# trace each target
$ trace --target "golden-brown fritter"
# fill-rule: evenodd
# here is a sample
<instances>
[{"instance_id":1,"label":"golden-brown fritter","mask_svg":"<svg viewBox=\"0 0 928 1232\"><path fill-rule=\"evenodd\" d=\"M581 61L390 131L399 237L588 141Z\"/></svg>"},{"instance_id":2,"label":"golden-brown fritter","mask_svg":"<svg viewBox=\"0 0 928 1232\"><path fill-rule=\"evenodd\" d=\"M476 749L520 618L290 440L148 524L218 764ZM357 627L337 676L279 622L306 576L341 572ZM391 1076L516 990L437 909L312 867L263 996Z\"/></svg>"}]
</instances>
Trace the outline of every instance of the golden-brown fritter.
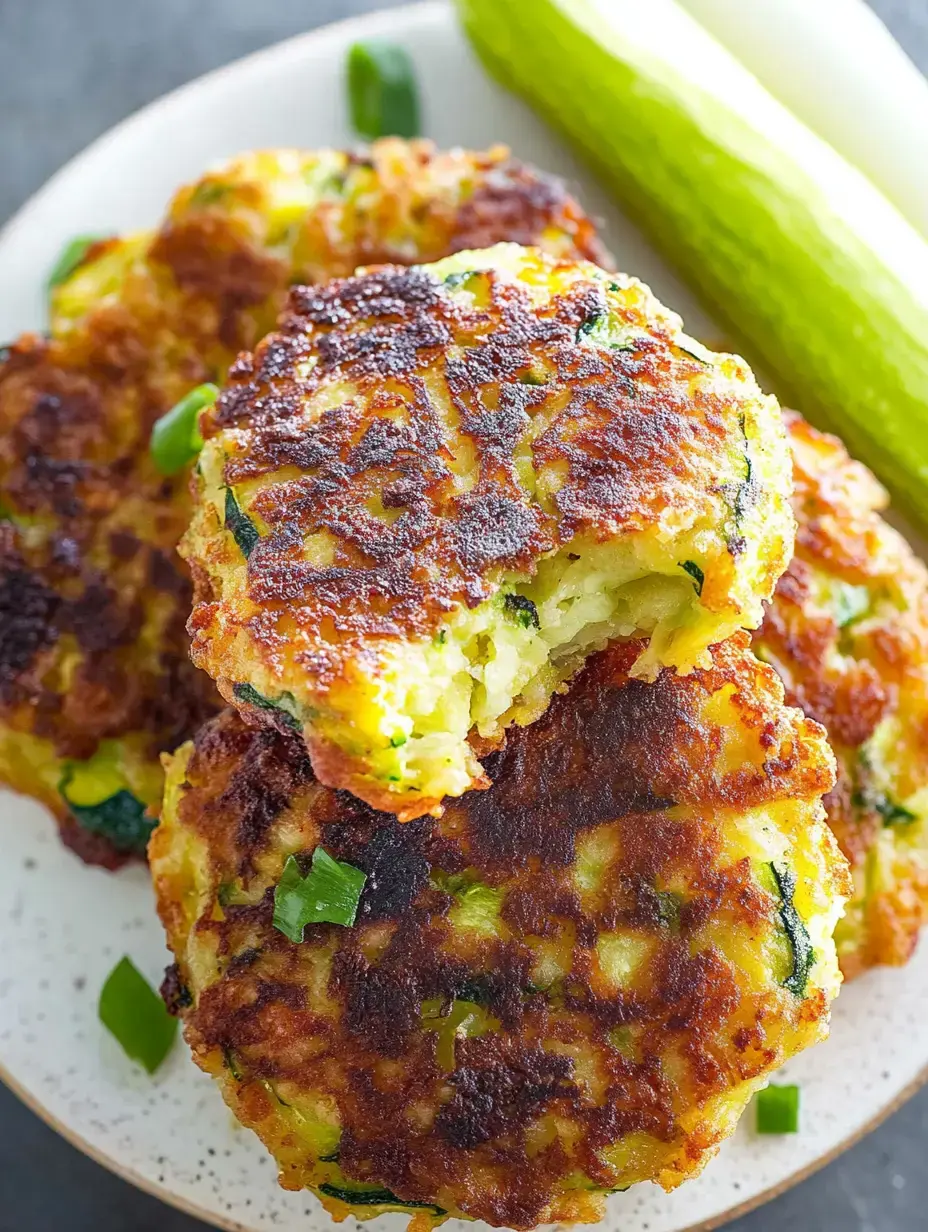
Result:
<instances>
[{"instance_id":1,"label":"golden-brown fritter","mask_svg":"<svg viewBox=\"0 0 928 1232\"><path fill-rule=\"evenodd\" d=\"M244 155L178 193L159 232L99 241L51 299L51 337L26 336L0 360L0 779L44 801L59 815L66 839L90 859L115 864L121 852L143 849L151 826L143 807L159 801L162 777L157 754L187 738L219 702L209 681L190 666L184 624L191 605L190 582L174 548L190 517L187 475L160 475L148 452L153 422L198 384L219 380L239 349L252 346L275 321L291 281L314 282L351 272L360 261L426 261L468 245L508 238L541 244L560 256L603 258L594 228L558 182L522 166L501 146L484 153L439 152L428 142L389 139L363 152L281 150Z\"/></svg>"},{"instance_id":2,"label":"golden-brown fritter","mask_svg":"<svg viewBox=\"0 0 928 1232\"><path fill-rule=\"evenodd\" d=\"M275 1154L285 1188L311 1188L336 1218L405 1209L421 1227L451 1214L516 1228L601 1218L604 1193L648 1179L671 1189L699 1171L732 1130L749 1097L786 1058L822 1037L840 978L831 934L849 888L846 865L824 820L821 796L833 785L833 760L820 727L782 704L782 685L739 634L712 650L710 665L685 677L666 670L650 683L629 675L642 645L628 642L597 654L535 725L515 729L492 763L493 787L449 801L443 815L405 823L317 783L297 733L250 728L231 710L211 722L168 762L165 808L149 852L159 909L176 959L163 991L181 1015L197 1063L217 1078L229 1107ZM366 876L353 926L308 923L298 944L274 926L276 888L293 856L304 874L322 851Z\"/></svg>"},{"instance_id":3,"label":"golden-brown fritter","mask_svg":"<svg viewBox=\"0 0 928 1232\"><path fill-rule=\"evenodd\" d=\"M666 663L690 671L711 643L757 623L792 550L789 457L778 405L761 392L743 360L705 350L637 280L514 245L502 245L409 270L384 266L317 289L294 289L280 331L237 361L224 394L203 416L195 517L180 550L194 564L198 599L190 625L193 659L213 676L225 698L257 719L301 729L320 779L407 819L432 812L443 799L488 783L473 745L497 745L507 725L532 722L590 652L613 637L649 636L636 671L645 677Z\"/></svg>"},{"instance_id":4,"label":"golden-brown fritter","mask_svg":"<svg viewBox=\"0 0 928 1232\"><path fill-rule=\"evenodd\" d=\"M788 699L825 726L839 762L838 784L826 801L830 824L853 869L855 893L836 934L842 969L848 978L875 964L902 964L909 959L928 911L928 572L898 533L879 516L888 504L887 494L863 465L850 459L838 439L818 432L793 413L787 415L794 460L795 488L794 506L799 528L795 558L780 583L755 644L756 652L778 670L786 685Z\"/></svg>"}]
</instances>

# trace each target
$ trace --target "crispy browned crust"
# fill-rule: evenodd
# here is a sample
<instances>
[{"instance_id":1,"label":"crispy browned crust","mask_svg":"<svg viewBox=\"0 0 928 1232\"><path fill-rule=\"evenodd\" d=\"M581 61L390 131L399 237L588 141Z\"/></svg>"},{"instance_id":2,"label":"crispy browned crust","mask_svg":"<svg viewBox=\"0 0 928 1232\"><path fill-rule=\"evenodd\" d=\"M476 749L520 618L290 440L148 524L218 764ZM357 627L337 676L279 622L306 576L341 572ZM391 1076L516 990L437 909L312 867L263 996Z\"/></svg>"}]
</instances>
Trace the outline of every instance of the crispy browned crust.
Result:
<instances>
[{"instance_id":1,"label":"crispy browned crust","mask_svg":"<svg viewBox=\"0 0 928 1232\"><path fill-rule=\"evenodd\" d=\"M902 799L928 783L928 576L903 539L880 517L888 498L867 469L849 457L839 439L819 433L792 411L785 414L793 445L795 485L794 506L798 527L795 558L782 579L754 645L784 678L788 700L824 725L838 760L839 782L826 801L830 825L859 879L855 902L862 915L846 948L838 947L846 979L876 964L900 965L909 959L928 913L928 853L917 849L911 858L904 854L876 879L866 872L885 823L873 804L861 751L883 722L898 717L904 728L897 751L897 793ZM844 631L815 591L823 577L868 588L874 610Z\"/></svg>"},{"instance_id":2,"label":"crispy browned crust","mask_svg":"<svg viewBox=\"0 0 928 1232\"><path fill-rule=\"evenodd\" d=\"M474 275L480 293L461 297L426 270L383 267L321 288L294 288L279 330L237 361L218 404L203 417L210 470L222 471L215 484L248 486L247 513L261 524L261 537L246 561L215 510L222 497L199 481L200 507L180 550L195 564L196 604L189 624L194 662L208 670L230 702L235 682L255 677L275 694L299 681L298 700L322 706L376 639L415 639L431 635L455 608L476 606L496 593L504 577L531 577L541 559L574 541L585 545L651 535L676 512L682 525L713 523L719 545L702 595L706 610L723 610L742 542L727 542L726 475L734 492L742 475L744 407L757 393L752 383L702 381L707 366L677 344L677 325L646 292L623 278L609 285L590 267L539 259L538 279L571 281L540 304L523 285L492 267ZM382 808L396 808L398 799L310 725L306 732L317 773ZM607 290L628 296L608 307L635 336L634 347L586 345L584 333L607 309ZM758 571L758 588L771 587L782 562L770 551ZM318 537L328 544L326 564L309 557L304 546ZM416 816L438 803L419 797L403 816ZM533 469L533 485L518 470L520 450ZM324 401L337 389L337 406Z\"/></svg>"},{"instance_id":3,"label":"crispy browned crust","mask_svg":"<svg viewBox=\"0 0 928 1232\"><path fill-rule=\"evenodd\" d=\"M759 990L713 946L693 954L690 942L710 918L762 948L777 925L777 902L752 879L748 859L725 862L726 824L731 812L801 800L798 842L815 815L813 802L833 784L832 762L820 728L783 707L777 677L748 653L745 635L714 649L712 667L684 678L666 671L651 685L627 677L640 645L618 646L593 658L572 688L533 727L513 730L505 750L494 755L492 788L448 802L444 815L403 824L348 795L319 787L297 736L248 728L229 710L199 732L177 809L154 834L151 855L160 912L179 965L187 1038L200 1065L219 1077L235 1114L262 1136L281 1164L283 1185L296 1188L326 1179L310 1145L282 1127L273 1088L288 1103L310 1094L335 1103L343 1127L337 1162L343 1176L501 1226L529 1229L540 1220L582 1218L562 1182L579 1167L605 1189L619 1182L597 1153L618 1138L641 1131L668 1148L660 1182L670 1187L700 1167L727 1131L695 1110L817 1037L828 1008L820 989L802 1001L772 982ZM311 851L318 844L369 875L355 928L311 925L298 947L271 926L273 885L256 906L215 906L221 885L243 890L277 877L286 851ZM458 1040L450 1074L437 1062L435 1033L419 1029L423 1000L476 999L502 1026L481 1037ZM505 893L500 926L492 936L457 933L448 916L454 900L435 883L466 869ZM625 927L654 941L646 979L623 993L605 985L594 953L598 934ZM578 840L593 830L608 838L595 901L581 901L573 872ZM564 985L536 988L529 977L539 944L568 946L574 961ZM547 1113L576 1126L575 1146L529 1150L528 1125ZM740 754L722 768L727 731L710 713L709 698L731 692ZM846 892L846 868L826 843L822 853L826 892ZM625 1057L609 1032L629 1023L643 1030L639 1060ZM214 955L214 975L200 988L186 962L192 946ZM583 1058L605 1077L594 1099L577 1079L574 1058ZM677 920L668 918L659 885L685 886ZM193 876L204 894L195 923L187 917ZM193 870L183 854L188 837L202 854ZM325 985L318 984L321 956L332 956Z\"/></svg>"},{"instance_id":4,"label":"crispy browned crust","mask_svg":"<svg viewBox=\"0 0 928 1232\"><path fill-rule=\"evenodd\" d=\"M543 243L552 228L569 254L607 259L591 224L561 184L512 160L503 146L481 154L443 155L429 142L376 143L367 158L378 174L377 211L337 243L331 203L305 222L313 262L294 270L260 246L240 217L221 202L191 209L192 190L186 190L143 256L147 272L132 275L129 288L89 307L83 320L60 340L24 336L0 361L0 509L28 527L28 534L5 522L0 533L0 724L49 739L60 757L88 758L100 740L138 731L150 736L152 757L184 740L218 705L208 678L190 666L184 624L191 606L190 579L174 548L190 517L186 474L167 480L154 470L148 454L151 425L189 389L218 377L241 347L252 346L275 318L294 277L312 280L350 272L359 262L383 255L403 259L385 240L390 226L415 209L425 248L423 260L443 255L485 233L491 241L515 237ZM475 190L464 204L410 199L418 175L453 160L470 168ZM262 208L261 185L238 184L235 209ZM99 260L116 241L102 241L89 250L86 260Z\"/></svg>"}]
</instances>

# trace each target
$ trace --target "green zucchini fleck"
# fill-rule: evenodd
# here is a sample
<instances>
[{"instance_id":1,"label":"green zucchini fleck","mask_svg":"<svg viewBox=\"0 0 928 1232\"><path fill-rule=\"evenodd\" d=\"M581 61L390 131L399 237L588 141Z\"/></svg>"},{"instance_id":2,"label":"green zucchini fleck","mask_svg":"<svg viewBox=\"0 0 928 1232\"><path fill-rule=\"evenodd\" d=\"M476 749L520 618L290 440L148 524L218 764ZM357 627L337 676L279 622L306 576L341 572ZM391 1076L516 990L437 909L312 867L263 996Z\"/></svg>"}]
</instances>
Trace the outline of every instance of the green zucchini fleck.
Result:
<instances>
[{"instance_id":1,"label":"green zucchini fleck","mask_svg":"<svg viewBox=\"0 0 928 1232\"><path fill-rule=\"evenodd\" d=\"M230 1048L223 1048L222 1052L226 1067L236 1081L241 1081L244 1075L238 1064L234 1054Z\"/></svg>"},{"instance_id":2,"label":"green zucchini fleck","mask_svg":"<svg viewBox=\"0 0 928 1232\"><path fill-rule=\"evenodd\" d=\"M327 1196L355 1206L392 1206L404 1209L422 1209L430 1211L437 1216L442 1216L447 1213L444 1209L434 1204L411 1200L405 1201L386 1189L354 1190L325 1183L319 1186L319 1191Z\"/></svg>"},{"instance_id":3,"label":"green zucchini fleck","mask_svg":"<svg viewBox=\"0 0 928 1232\"><path fill-rule=\"evenodd\" d=\"M607 315L605 309L594 309L577 328L576 333L576 340L580 341L583 337L587 337L591 335L599 324Z\"/></svg>"},{"instance_id":4,"label":"green zucchini fleck","mask_svg":"<svg viewBox=\"0 0 928 1232\"><path fill-rule=\"evenodd\" d=\"M852 804L857 808L875 812L881 817L884 826L907 825L917 820L917 815L902 805L898 803L886 792L863 790L858 790L852 794Z\"/></svg>"},{"instance_id":5,"label":"green zucchini fleck","mask_svg":"<svg viewBox=\"0 0 928 1232\"><path fill-rule=\"evenodd\" d=\"M804 997L810 971L815 961L815 955L807 929L793 902L796 885L796 876L788 866L771 862L770 866L781 901L779 914L792 951L792 966L789 975L781 983L798 997Z\"/></svg>"},{"instance_id":6,"label":"green zucchini fleck","mask_svg":"<svg viewBox=\"0 0 928 1232\"><path fill-rule=\"evenodd\" d=\"M697 595L701 596L704 583L704 572L694 561L685 561L680 563L680 567L693 578Z\"/></svg>"},{"instance_id":7,"label":"green zucchini fleck","mask_svg":"<svg viewBox=\"0 0 928 1232\"><path fill-rule=\"evenodd\" d=\"M274 712L286 726L297 732L302 732L302 724L296 715L288 706L296 707L296 702L291 693L287 692L283 693L277 701L273 701L261 694L248 683L238 683L233 685L233 693L236 699L266 711Z\"/></svg>"},{"instance_id":8,"label":"green zucchini fleck","mask_svg":"<svg viewBox=\"0 0 928 1232\"><path fill-rule=\"evenodd\" d=\"M153 818L146 816L146 805L124 787L111 791L115 781L109 774L100 776L99 782L102 792L99 799L87 799L88 795L93 795L95 772L90 763L75 763L66 763L65 772L59 784L59 791L70 811L82 828L109 841L116 850L124 854L144 855L148 841L157 823Z\"/></svg>"},{"instance_id":9,"label":"green zucchini fleck","mask_svg":"<svg viewBox=\"0 0 928 1232\"><path fill-rule=\"evenodd\" d=\"M482 271L474 270L453 272L445 276L443 283L447 290L454 290L459 288L465 286L468 281Z\"/></svg>"},{"instance_id":10,"label":"green zucchini fleck","mask_svg":"<svg viewBox=\"0 0 928 1232\"><path fill-rule=\"evenodd\" d=\"M231 190L232 185L208 180L199 184L191 195L188 203L195 207L204 207L219 203Z\"/></svg>"},{"instance_id":11,"label":"green zucchini fleck","mask_svg":"<svg viewBox=\"0 0 928 1232\"><path fill-rule=\"evenodd\" d=\"M233 536L243 555L247 560L260 538L258 531L251 520L241 509L231 488L227 487L225 498L225 524Z\"/></svg>"},{"instance_id":12,"label":"green zucchini fleck","mask_svg":"<svg viewBox=\"0 0 928 1232\"><path fill-rule=\"evenodd\" d=\"M526 597L513 593L506 593L504 600L504 604L507 614L513 616L520 625L525 628L532 626L537 629L541 627L536 605Z\"/></svg>"}]
</instances>

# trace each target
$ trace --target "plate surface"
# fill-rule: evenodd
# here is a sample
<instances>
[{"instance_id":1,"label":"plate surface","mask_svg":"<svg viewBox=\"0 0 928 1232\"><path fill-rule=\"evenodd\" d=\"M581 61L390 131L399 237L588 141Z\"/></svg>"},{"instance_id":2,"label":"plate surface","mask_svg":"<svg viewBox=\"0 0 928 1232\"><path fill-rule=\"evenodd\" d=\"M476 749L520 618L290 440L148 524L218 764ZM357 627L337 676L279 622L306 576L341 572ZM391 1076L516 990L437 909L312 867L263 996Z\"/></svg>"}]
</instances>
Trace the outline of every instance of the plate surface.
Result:
<instances>
[{"instance_id":1,"label":"plate surface","mask_svg":"<svg viewBox=\"0 0 928 1232\"><path fill-rule=\"evenodd\" d=\"M290 1232L315 1232L332 1226L312 1196L286 1194L275 1185L274 1166L252 1134L236 1127L213 1086L179 1046L153 1081L130 1064L96 1021L96 996L108 970L126 952L156 984L167 959L145 872L137 867L112 875L83 866L57 843L53 823L36 805L0 791L0 829L4 850L0 877L0 1073L26 1101L76 1145L138 1185L218 1226L252 1232L271 1227ZM523 106L485 79L444 5L429 4L362 17L279 45L195 82L118 126L57 175L0 234L0 339L44 324L43 279L63 243L74 234L129 230L155 224L174 189L216 160L259 146L352 144L340 83L344 51L355 38L384 36L403 41L415 59L424 95L424 131L441 144L480 147L505 140L519 156L566 177L590 211L603 217L605 236L623 268L641 277L710 344L724 340L709 318L568 153ZM924 945L905 972L874 972L845 990L837 1004L831 1040L787 1065L782 1076L803 1086L802 1133L780 1139L758 1138L745 1123L699 1180L668 1196L648 1185L611 1198L606 1226L613 1232L676 1232L716 1225L815 1168L891 1110L918 1082L928 1066L928 949ZM403 1227L403 1216L387 1216L377 1226ZM448 1223L449 1232L475 1226Z\"/></svg>"}]
</instances>

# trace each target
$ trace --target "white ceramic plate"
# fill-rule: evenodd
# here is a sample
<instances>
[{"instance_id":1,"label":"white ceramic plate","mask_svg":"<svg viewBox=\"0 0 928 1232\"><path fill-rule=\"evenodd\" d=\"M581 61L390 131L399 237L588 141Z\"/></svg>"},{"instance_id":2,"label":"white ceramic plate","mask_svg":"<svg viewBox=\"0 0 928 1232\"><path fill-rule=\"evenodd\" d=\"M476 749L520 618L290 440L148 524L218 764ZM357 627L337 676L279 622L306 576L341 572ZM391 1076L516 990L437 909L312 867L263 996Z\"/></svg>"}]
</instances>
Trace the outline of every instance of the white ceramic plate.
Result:
<instances>
[{"instance_id":1,"label":"white ceramic plate","mask_svg":"<svg viewBox=\"0 0 928 1232\"><path fill-rule=\"evenodd\" d=\"M0 792L0 953L0 1069L12 1087L71 1141L137 1185L222 1227L254 1231L270 1227L307 1232L332 1226L314 1199L278 1190L272 1164L254 1137L236 1127L212 1085L179 1046L153 1081L131 1065L96 1021L96 998L107 971L127 952L156 984L167 959L145 872L138 867L113 875L85 867L58 844L51 819L30 802ZM0 339L43 324L43 277L64 242L74 234L128 230L155 223L174 188L220 158L257 146L351 144L340 78L345 49L356 38L382 35L403 41L415 59L424 96L426 133L443 145L484 146L506 140L518 155L567 177L590 210L606 219L605 235L623 267L647 280L662 300L680 309L693 333L716 341L720 334L631 226L616 213L570 155L526 109L486 80L443 5L428 4L364 17L296 39L214 73L164 99L113 130L51 180L0 236ZM760 1139L745 1124L701 1178L670 1197L647 1185L611 1199L607 1227L625 1232L673 1232L715 1225L798 1179L865 1131L914 1089L928 1064L928 949L924 946L905 972L874 972L841 994L831 1040L787 1066L786 1077L803 1085L802 1132L794 1137ZM399 1229L404 1217L386 1216Z\"/></svg>"}]
</instances>

